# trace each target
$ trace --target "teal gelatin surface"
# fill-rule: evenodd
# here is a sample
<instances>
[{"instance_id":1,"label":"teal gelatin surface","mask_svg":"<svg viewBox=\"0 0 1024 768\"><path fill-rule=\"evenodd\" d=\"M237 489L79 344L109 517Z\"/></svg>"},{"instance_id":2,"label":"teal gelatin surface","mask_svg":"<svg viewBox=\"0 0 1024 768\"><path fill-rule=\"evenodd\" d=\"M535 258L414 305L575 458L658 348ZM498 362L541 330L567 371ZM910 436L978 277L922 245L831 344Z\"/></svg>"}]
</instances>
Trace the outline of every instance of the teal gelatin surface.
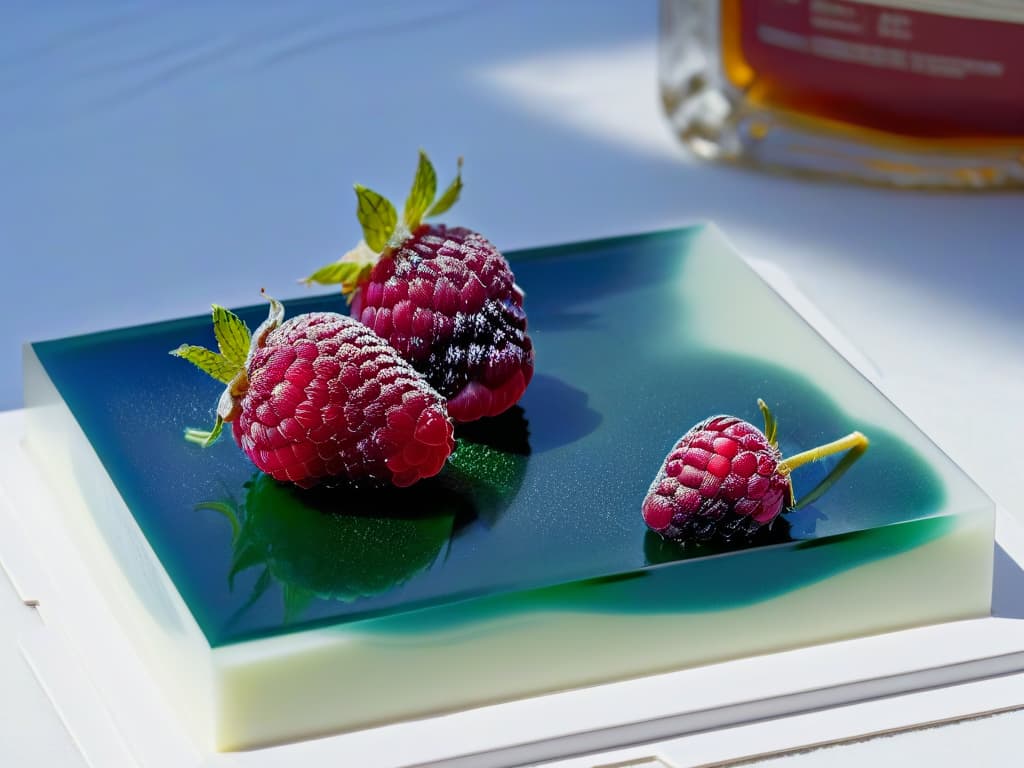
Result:
<instances>
[{"instance_id":1,"label":"teal gelatin surface","mask_svg":"<svg viewBox=\"0 0 1024 768\"><path fill-rule=\"evenodd\" d=\"M773 596L942 535L946 516L986 504L978 490L715 236L700 228L511 253L538 355L536 375L519 407L496 419L459 428L459 447L442 475L403 491L297 490L259 474L229 437L204 450L182 440L184 426L209 427L221 386L168 352L182 343L214 345L208 316L32 345L211 645L367 618L407 614L409 627L430 619L409 610L475 598L533 601L537 606L586 607L590 593L603 595L603 610L713 610ZM715 413L729 413L759 423L758 396L769 402L779 420L780 449L789 455L859 429L872 439L869 451L822 499L779 520L755 542L734 548L676 547L647 532L639 512L642 500L668 449L693 424ZM660 569L695 567L713 570L715 590L694 589L666 602L653 586L651 604L614 600L615 589L587 590L587 584L646 577L655 585ZM307 311L345 311L344 299L330 294L285 302L288 317ZM830 459L795 471L796 490L809 489L835 465ZM238 310L252 328L265 317L265 305Z\"/></svg>"}]
</instances>

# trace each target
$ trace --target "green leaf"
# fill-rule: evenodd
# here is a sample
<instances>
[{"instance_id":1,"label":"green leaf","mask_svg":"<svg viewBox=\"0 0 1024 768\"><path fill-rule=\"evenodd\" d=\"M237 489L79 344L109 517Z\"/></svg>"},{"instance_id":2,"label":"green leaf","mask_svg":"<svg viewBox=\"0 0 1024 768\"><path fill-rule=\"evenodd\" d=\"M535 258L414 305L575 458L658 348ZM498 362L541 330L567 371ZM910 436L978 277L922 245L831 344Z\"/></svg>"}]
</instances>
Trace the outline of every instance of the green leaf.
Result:
<instances>
[{"instance_id":1,"label":"green leaf","mask_svg":"<svg viewBox=\"0 0 1024 768\"><path fill-rule=\"evenodd\" d=\"M764 400L759 398L757 402L764 418L765 427L764 432L765 436L770 444L777 448L777 423L774 416L767 405Z\"/></svg>"},{"instance_id":2,"label":"green leaf","mask_svg":"<svg viewBox=\"0 0 1024 768\"><path fill-rule=\"evenodd\" d=\"M193 428L185 428L184 435L186 441L201 445L204 448L213 445L218 439L222 432L224 422L221 416L218 415L214 426L210 431Z\"/></svg>"},{"instance_id":3,"label":"green leaf","mask_svg":"<svg viewBox=\"0 0 1024 768\"><path fill-rule=\"evenodd\" d=\"M214 304L212 308L212 316L215 336L221 353L226 360L235 365L240 369L245 366L249 350L251 339L250 331L243 321L233 313L221 306Z\"/></svg>"},{"instance_id":4,"label":"green leaf","mask_svg":"<svg viewBox=\"0 0 1024 768\"><path fill-rule=\"evenodd\" d=\"M350 304L358 287L368 279L374 264L369 262L360 263L348 261L339 261L321 268L302 281L307 284L317 283L325 285L340 284L342 293Z\"/></svg>"},{"instance_id":5,"label":"green leaf","mask_svg":"<svg viewBox=\"0 0 1024 768\"><path fill-rule=\"evenodd\" d=\"M264 564L267 558L267 553L257 545L247 542L238 544L233 553L231 567L228 576L228 581L229 589L233 590L235 578L240 572L257 565Z\"/></svg>"},{"instance_id":6,"label":"green leaf","mask_svg":"<svg viewBox=\"0 0 1024 768\"><path fill-rule=\"evenodd\" d=\"M362 265L354 262L338 261L320 268L302 281L308 284L332 285L337 284L346 285L357 281L362 273L370 271Z\"/></svg>"},{"instance_id":7,"label":"green leaf","mask_svg":"<svg viewBox=\"0 0 1024 768\"><path fill-rule=\"evenodd\" d=\"M379 254L372 251L365 241L361 241L336 262L322 267L300 282L309 285L316 283L325 285L340 284L342 292L350 303L355 292L363 282L367 281L372 270L379 258Z\"/></svg>"},{"instance_id":8,"label":"green leaf","mask_svg":"<svg viewBox=\"0 0 1024 768\"><path fill-rule=\"evenodd\" d=\"M451 208L459 198L463 186L461 176L461 172L463 161L461 157L458 160L456 177L451 183L442 195L426 213L426 217L433 217L445 212Z\"/></svg>"},{"instance_id":9,"label":"green leaf","mask_svg":"<svg viewBox=\"0 0 1024 768\"><path fill-rule=\"evenodd\" d=\"M197 504L194 508L198 511L203 510L208 510L217 512L225 517L230 523L232 535L231 539L234 545L237 541L240 530L240 523L238 517L238 511L236 505L228 501L209 501Z\"/></svg>"},{"instance_id":10,"label":"green leaf","mask_svg":"<svg viewBox=\"0 0 1024 768\"><path fill-rule=\"evenodd\" d=\"M397 225L397 213L393 205L383 196L357 183L355 189L357 196L357 215L362 227L365 241L373 251L379 252L383 251L387 244Z\"/></svg>"},{"instance_id":11,"label":"green leaf","mask_svg":"<svg viewBox=\"0 0 1024 768\"><path fill-rule=\"evenodd\" d=\"M282 587L284 602L284 623L289 624L296 620L308 607L317 596L311 591L290 583L284 583Z\"/></svg>"},{"instance_id":12,"label":"green leaf","mask_svg":"<svg viewBox=\"0 0 1024 768\"><path fill-rule=\"evenodd\" d=\"M418 164L412 187L404 206L403 221L410 230L415 229L420 223L425 213L435 198L437 183L436 173L429 159L424 151L420 150Z\"/></svg>"},{"instance_id":13,"label":"green leaf","mask_svg":"<svg viewBox=\"0 0 1024 768\"><path fill-rule=\"evenodd\" d=\"M241 617L247 611L264 595L268 588L272 585L273 581L269 568L265 568L258 578L249 597L244 604L239 607L228 619L226 623L227 628L233 626Z\"/></svg>"},{"instance_id":14,"label":"green leaf","mask_svg":"<svg viewBox=\"0 0 1024 768\"><path fill-rule=\"evenodd\" d=\"M247 605L252 605L262 596L273 583L272 575L268 567L260 575L255 583Z\"/></svg>"},{"instance_id":15,"label":"green leaf","mask_svg":"<svg viewBox=\"0 0 1024 768\"><path fill-rule=\"evenodd\" d=\"M168 353L186 360L215 379L226 384L230 383L244 366L244 358L241 364L231 360L223 355L199 346L183 344L178 348Z\"/></svg>"}]
</instances>

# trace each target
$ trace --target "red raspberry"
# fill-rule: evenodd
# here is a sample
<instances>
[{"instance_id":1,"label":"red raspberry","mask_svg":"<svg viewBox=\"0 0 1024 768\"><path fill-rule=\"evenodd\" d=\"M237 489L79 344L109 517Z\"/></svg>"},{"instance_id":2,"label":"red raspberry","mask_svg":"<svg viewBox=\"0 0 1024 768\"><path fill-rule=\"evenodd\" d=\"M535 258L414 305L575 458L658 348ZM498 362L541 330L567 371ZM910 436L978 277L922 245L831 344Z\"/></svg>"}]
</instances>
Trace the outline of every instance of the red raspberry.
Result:
<instances>
[{"instance_id":1,"label":"red raspberry","mask_svg":"<svg viewBox=\"0 0 1024 768\"><path fill-rule=\"evenodd\" d=\"M829 444L783 459L777 445L775 420L762 400L759 405L765 417L765 432L734 416L715 416L693 427L678 441L664 461L643 502L642 513L647 526L665 538L685 542L704 542L716 537L723 540L748 539L778 516L786 505L794 504L790 474L798 466L844 450L850 450L850 459L842 461L819 485L805 496L804 504L821 495L867 449L868 441L861 433L855 432Z\"/></svg>"},{"instance_id":2,"label":"red raspberry","mask_svg":"<svg viewBox=\"0 0 1024 768\"><path fill-rule=\"evenodd\" d=\"M332 313L309 313L281 323L284 308L272 301L271 317L256 333L243 366L235 373L218 408L218 424L212 433L187 432L194 441L209 444L219 434L221 421L232 423L235 440L258 468L277 479L308 487L328 478L345 478L356 483L407 485L438 473L454 448L453 428L440 395L394 350L368 328L348 317ZM209 371L185 346L175 352ZM218 331L218 341L222 341L230 335Z\"/></svg>"},{"instance_id":3,"label":"red raspberry","mask_svg":"<svg viewBox=\"0 0 1024 768\"><path fill-rule=\"evenodd\" d=\"M648 526L666 538L705 541L717 535L724 539L749 536L778 516L789 493L789 475L778 471L782 456L759 429L746 422L732 416L716 416L690 429L676 444L664 462L643 503L643 515Z\"/></svg>"},{"instance_id":4,"label":"red raspberry","mask_svg":"<svg viewBox=\"0 0 1024 768\"><path fill-rule=\"evenodd\" d=\"M523 292L515 285L513 273L503 255L483 236L464 228L424 224L424 219L444 213L457 201L462 188L461 171L440 197L436 197L436 172L422 151L413 184L400 221L395 206L380 194L356 184L357 212L365 239L339 261L321 268L305 279L307 283L338 284L352 303L351 313L397 349L448 401L448 412L455 421L466 422L503 413L520 399L534 374L534 352L523 307Z\"/></svg>"},{"instance_id":5,"label":"red raspberry","mask_svg":"<svg viewBox=\"0 0 1024 768\"><path fill-rule=\"evenodd\" d=\"M527 320L522 306L523 295L514 282L512 271L501 253L483 236L464 228L423 225L399 246L384 253L353 299L352 314L394 346L448 401L448 412L455 420L465 422L500 414L519 401L534 373L534 346L526 332Z\"/></svg>"}]
</instances>

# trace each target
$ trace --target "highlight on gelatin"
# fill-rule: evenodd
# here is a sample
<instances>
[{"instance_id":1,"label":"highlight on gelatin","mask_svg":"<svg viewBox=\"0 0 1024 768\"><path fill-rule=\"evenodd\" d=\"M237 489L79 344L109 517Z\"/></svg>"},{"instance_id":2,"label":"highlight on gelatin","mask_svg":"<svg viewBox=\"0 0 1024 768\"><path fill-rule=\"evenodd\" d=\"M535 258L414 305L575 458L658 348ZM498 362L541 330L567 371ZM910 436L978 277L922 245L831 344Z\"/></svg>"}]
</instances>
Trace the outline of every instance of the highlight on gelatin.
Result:
<instances>
[{"instance_id":1,"label":"highlight on gelatin","mask_svg":"<svg viewBox=\"0 0 1024 768\"><path fill-rule=\"evenodd\" d=\"M534 347L528 332L523 294L506 259L494 245L478 232L462 227L428 223L424 220L447 212L459 198L462 188L461 157L455 178L437 198L437 174L428 157L422 150L400 221L396 208L385 196L356 183L357 215L363 231L363 240L339 260L315 271L302 282L339 286L350 304L350 313L392 345L448 402L448 413L458 423L501 414L521 400L534 372Z\"/></svg>"},{"instance_id":2,"label":"highlight on gelatin","mask_svg":"<svg viewBox=\"0 0 1024 768\"><path fill-rule=\"evenodd\" d=\"M778 446L776 419L763 399L757 400L764 419L764 431L735 416L720 415L709 418L694 426L681 437L665 459L643 502L642 515L648 527L666 539L683 543L705 542L710 540L739 541L751 538L765 526L770 526L782 512L806 506L821 497L867 450L869 441L861 432L855 431L839 439L784 459ZM845 455L820 483L797 502L790 473L802 465L845 451Z\"/></svg>"}]
</instances>

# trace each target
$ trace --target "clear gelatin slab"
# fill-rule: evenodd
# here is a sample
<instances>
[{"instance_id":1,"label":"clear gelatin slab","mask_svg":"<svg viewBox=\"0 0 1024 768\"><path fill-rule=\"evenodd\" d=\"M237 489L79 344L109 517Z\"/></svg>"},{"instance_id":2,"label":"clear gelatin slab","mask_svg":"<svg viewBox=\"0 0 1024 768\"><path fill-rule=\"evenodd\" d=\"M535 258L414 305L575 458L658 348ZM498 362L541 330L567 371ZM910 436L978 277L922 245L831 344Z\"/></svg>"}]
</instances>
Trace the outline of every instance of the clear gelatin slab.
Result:
<instances>
[{"instance_id":1,"label":"clear gelatin slab","mask_svg":"<svg viewBox=\"0 0 1024 768\"><path fill-rule=\"evenodd\" d=\"M198 741L222 749L248 748L820 642L988 614L992 579L993 503L734 254L714 228L705 227L511 253L537 352L537 373L520 406L496 419L459 429L459 447L441 476L403 491L297 490L259 474L229 438L204 451L182 440L182 428L211 424L219 386L167 352L182 343L214 345L208 316L28 345L25 370L30 446L62 493L67 525L127 634ZM773 406L784 456L858 430L871 438L871 448L826 495L743 544L679 547L646 530L639 504L670 446L695 422L725 412L758 423L757 397ZM315 310L344 311L344 299L332 295L285 302L288 316ZM838 461L829 459L794 471L796 493L813 488ZM238 311L253 328L265 315L264 305Z\"/></svg>"}]
</instances>

